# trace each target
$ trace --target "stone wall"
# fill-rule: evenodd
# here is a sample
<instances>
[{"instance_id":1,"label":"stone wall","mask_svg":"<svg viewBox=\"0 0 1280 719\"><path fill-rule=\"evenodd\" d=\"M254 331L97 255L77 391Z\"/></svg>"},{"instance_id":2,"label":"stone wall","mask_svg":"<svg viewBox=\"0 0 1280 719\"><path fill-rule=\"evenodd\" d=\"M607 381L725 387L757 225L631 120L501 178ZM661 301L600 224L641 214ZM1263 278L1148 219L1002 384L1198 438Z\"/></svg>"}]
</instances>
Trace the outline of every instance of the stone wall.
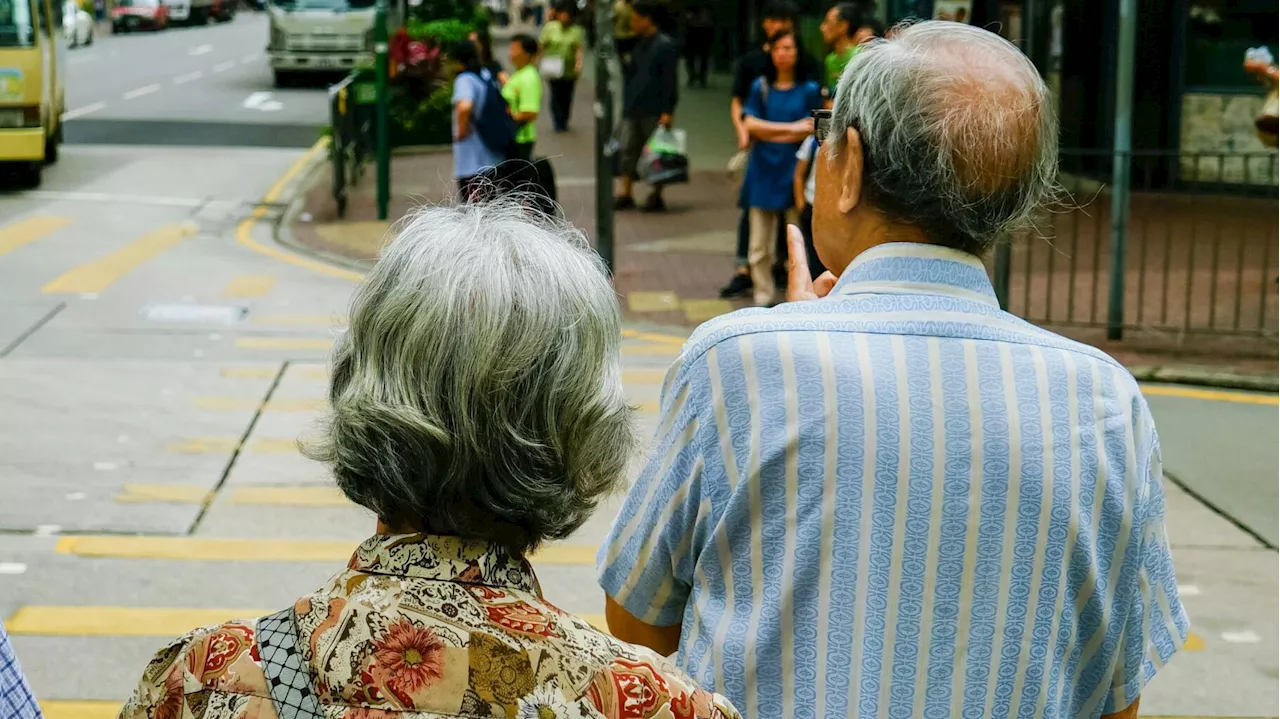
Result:
<instances>
[{"instance_id":1,"label":"stone wall","mask_svg":"<svg viewBox=\"0 0 1280 719\"><path fill-rule=\"evenodd\" d=\"M1180 152L1192 155L1181 160L1182 179L1237 184L1277 185L1277 151L1262 144L1257 137L1254 121L1265 99L1257 95L1188 93L1183 96ZM1246 152L1250 157L1244 158L1237 156ZM1196 157L1196 153L1211 153Z\"/></svg>"}]
</instances>

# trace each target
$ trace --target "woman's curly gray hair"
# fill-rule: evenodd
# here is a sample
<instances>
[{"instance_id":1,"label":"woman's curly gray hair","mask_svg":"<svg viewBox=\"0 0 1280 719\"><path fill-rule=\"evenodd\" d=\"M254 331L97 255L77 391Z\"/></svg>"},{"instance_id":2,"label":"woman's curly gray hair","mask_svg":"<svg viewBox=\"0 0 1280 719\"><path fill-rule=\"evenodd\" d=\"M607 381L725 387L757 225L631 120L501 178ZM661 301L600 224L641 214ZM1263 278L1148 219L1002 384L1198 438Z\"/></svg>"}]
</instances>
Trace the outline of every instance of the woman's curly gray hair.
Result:
<instances>
[{"instance_id":1,"label":"woman's curly gray hair","mask_svg":"<svg viewBox=\"0 0 1280 719\"><path fill-rule=\"evenodd\" d=\"M307 456L330 465L340 490L393 528L486 539L522 552L569 534L586 520L602 495L618 487L634 446L633 413L624 396L620 371L621 325L617 299L603 266L581 232L559 220L528 211L510 200L484 204L426 207L414 213L387 248L353 299L348 330L335 345L330 393L330 411L322 437L302 447Z\"/></svg>"}]
</instances>

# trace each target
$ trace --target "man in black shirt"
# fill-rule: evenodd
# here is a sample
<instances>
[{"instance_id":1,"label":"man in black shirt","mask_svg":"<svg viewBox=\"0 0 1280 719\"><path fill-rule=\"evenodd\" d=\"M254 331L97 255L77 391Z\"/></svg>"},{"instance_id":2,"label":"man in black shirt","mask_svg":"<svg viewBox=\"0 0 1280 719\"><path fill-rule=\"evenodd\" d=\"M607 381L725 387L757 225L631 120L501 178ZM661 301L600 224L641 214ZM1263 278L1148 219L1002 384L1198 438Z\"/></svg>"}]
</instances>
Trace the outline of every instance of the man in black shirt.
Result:
<instances>
[{"instance_id":1,"label":"man in black shirt","mask_svg":"<svg viewBox=\"0 0 1280 719\"><path fill-rule=\"evenodd\" d=\"M678 96L678 69L679 53L674 40L659 31L657 17L661 9L656 0L636 0L632 4L631 22L637 36L630 63L625 70L618 168L620 176L619 191L615 198L615 209L630 209L636 206L632 193L633 184L637 177L637 165L644 147L657 127L671 127ZM656 185L641 209L648 211L665 210L661 187Z\"/></svg>"},{"instance_id":2,"label":"man in black shirt","mask_svg":"<svg viewBox=\"0 0 1280 719\"><path fill-rule=\"evenodd\" d=\"M761 45L746 52L735 63L731 99L731 117L737 136L739 149L746 150L751 144L745 126L744 107L752 87L758 78L765 77L772 82L774 70L768 47L769 40L781 32L795 30L799 13L798 7L788 0L773 0L765 6L761 23L764 37ZM728 284L719 293L725 298L751 295L753 285L747 266L748 236L747 210L743 206L738 231L737 270ZM801 47L798 47L797 72L796 82L800 83L809 80L822 80L822 69L818 61ZM780 221L777 236L778 249L774 257L785 258L786 225ZM779 277L779 287L785 286L785 266L778 265L773 273Z\"/></svg>"}]
</instances>

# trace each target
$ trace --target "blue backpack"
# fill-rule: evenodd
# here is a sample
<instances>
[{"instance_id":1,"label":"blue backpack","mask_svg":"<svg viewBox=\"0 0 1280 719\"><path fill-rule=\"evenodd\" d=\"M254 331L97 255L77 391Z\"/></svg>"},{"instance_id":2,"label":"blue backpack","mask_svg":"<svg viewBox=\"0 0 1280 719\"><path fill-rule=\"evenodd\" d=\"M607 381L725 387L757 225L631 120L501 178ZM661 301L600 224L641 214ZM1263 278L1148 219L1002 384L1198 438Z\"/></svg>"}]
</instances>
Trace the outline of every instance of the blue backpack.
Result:
<instances>
[{"instance_id":1,"label":"blue backpack","mask_svg":"<svg viewBox=\"0 0 1280 719\"><path fill-rule=\"evenodd\" d=\"M479 114L472 119L474 130L484 145L503 160L509 159L514 156L515 138L518 126L511 114L496 78L483 70L481 74L469 73L481 83L484 92Z\"/></svg>"}]
</instances>

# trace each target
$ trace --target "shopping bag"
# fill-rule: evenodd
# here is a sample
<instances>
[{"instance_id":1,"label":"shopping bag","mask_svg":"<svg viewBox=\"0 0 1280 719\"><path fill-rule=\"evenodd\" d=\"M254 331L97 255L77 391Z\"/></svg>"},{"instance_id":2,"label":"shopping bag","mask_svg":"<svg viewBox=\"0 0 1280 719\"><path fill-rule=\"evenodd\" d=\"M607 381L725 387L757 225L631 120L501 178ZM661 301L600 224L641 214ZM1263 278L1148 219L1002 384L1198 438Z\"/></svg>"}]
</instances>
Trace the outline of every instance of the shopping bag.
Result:
<instances>
[{"instance_id":1,"label":"shopping bag","mask_svg":"<svg viewBox=\"0 0 1280 719\"><path fill-rule=\"evenodd\" d=\"M684 130L659 127L650 137L643 150L637 166L637 173L641 181L654 186L683 183L689 182L689 172L687 152L687 136Z\"/></svg>"},{"instance_id":2,"label":"shopping bag","mask_svg":"<svg viewBox=\"0 0 1280 719\"><path fill-rule=\"evenodd\" d=\"M542 78L550 80L553 79L560 79L564 76L565 70L565 61L563 57L555 56L545 56L540 60L539 67L539 73Z\"/></svg>"}]
</instances>

